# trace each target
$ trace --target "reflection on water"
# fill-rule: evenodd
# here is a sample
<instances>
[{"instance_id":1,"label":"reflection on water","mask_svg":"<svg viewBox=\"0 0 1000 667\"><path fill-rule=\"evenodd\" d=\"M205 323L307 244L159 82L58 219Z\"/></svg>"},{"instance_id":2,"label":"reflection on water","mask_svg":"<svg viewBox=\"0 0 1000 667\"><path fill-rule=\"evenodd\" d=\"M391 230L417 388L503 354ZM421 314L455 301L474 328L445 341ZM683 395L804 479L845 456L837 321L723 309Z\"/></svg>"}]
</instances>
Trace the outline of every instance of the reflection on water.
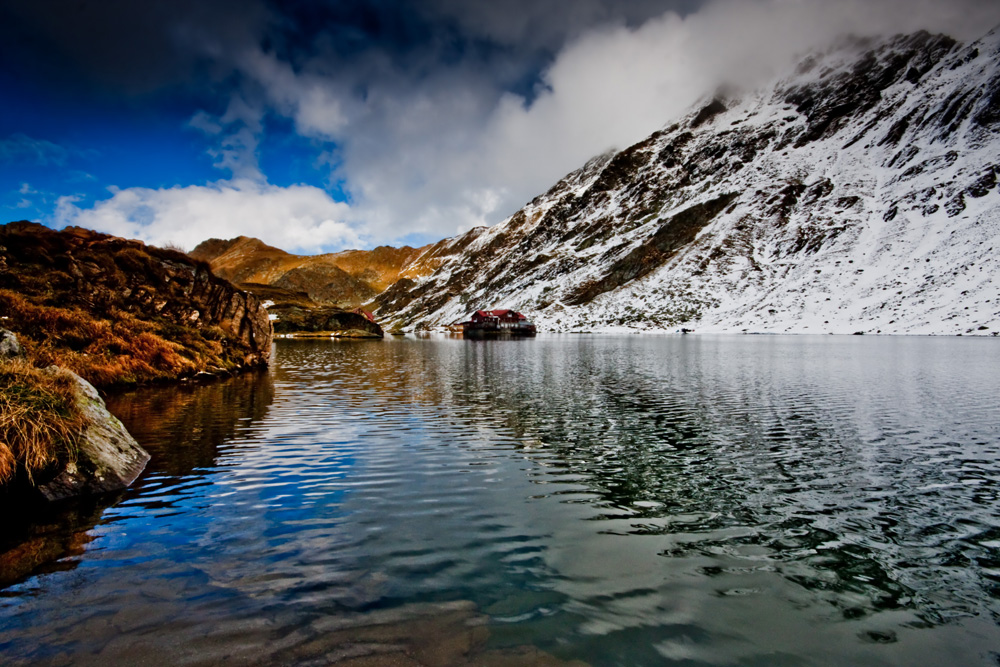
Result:
<instances>
[{"instance_id":1,"label":"reflection on water","mask_svg":"<svg viewBox=\"0 0 1000 667\"><path fill-rule=\"evenodd\" d=\"M212 467L218 459L220 449L239 437L241 430L253 422L263 419L274 398L273 380L267 373L246 373L227 380L207 384L146 388L111 396L107 401L109 409L122 420L132 435L150 451L155 460L151 468L159 475L183 477L199 469Z\"/></svg>"},{"instance_id":2,"label":"reflection on water","mask_svg":"<svg viewBox=\"0 0 1000 667\"><path fill-rule=\"evenodd\" d=\"M355 659L394 664L553 664L554 656L600 664L994 664L1000 644L1000 408L1000 348L991 340L803 337L542 337L526 340L388 339L384 341L281 341L272 372L194 389L156 389L119 397L110 404L153 455L149 470L117 506L57 535L76 569L60 572L64 558L7 590L0 604L0 651L15 660L52 663L121 661L290 663Z\"/></svg>"},{"instance_id":3,"label":"reflection on water","mask_svg":"<svg viewBox=\"0 0 1000 667\"><path fill-rule=\"evenodd\" d=\"M267 374L249 373L224 382L201 385L148 388L107 398L107 405L126 425L135 438L150 451L153 458L142 481L135 486L147 490L166 479L184 477L199 468L209 468L215 464L220 446L235 436L240 425L263 417L273 397L273 386ZM0 587L10 586L33 574L72 569L93 537L89 532L98 523L104 510L121 500L125 494L119 493L46 506L32 506L30 511L24 508L24 499L6 499L0 509Z\"/></svg>"},{"instance_id":4,"label":"reflection on water","mask_svg":"<svg viewBox=\"0 0 1000 667\"><path fill-rule=\"evenodd\" d=\"M89 532L99 521L102 511L119 499L118 495L62 504L53 508L38 508L30 512L21 510L20 505L24 500L13 500L4 504L0 518L0 589L25 580L31 575L68 570L75 567L92 538Z\"/></svg>"}]
</instances>

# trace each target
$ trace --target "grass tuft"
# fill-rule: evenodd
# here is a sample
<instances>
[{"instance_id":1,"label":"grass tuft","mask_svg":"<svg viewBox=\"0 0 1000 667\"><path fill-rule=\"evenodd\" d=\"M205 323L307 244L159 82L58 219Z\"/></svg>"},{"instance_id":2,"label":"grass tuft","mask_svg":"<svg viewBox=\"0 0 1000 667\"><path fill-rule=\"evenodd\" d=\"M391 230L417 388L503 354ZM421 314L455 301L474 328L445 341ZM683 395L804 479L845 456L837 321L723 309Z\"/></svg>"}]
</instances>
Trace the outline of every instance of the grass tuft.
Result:
<instances>
[{"instance_id":1,"label":"grass tuft","mask_svg":"<svg viewBox=\"0 0 1000 667\"><path fill-rule=\"evenodd\" d=\"M0 485L9 481L21 470L30 480L57 462L75 461L79 437L85 420L74 402L74 379L65 375L54 375L32 366L25 360L15 359L0 363Z\"/></svg>"},{"instance_id":2,"label":"grass tuft","mask_svg":"<svg viewBox=\"0 0 1000 667\"><path fill-rule=\"evenodd\" d=\"M0 311L10 319L7 325L15 330L28 356L38 366L57 365L72 370L97 387L126 386L144 382L192 375L206 366L227 368L237 365L224 358L225 349L218 339L225 336L217 327L206 327L200 330L165 323L153 324L122 310L113 310L107 314L108 319L100 319L88 312L78 308L38 305L11 291L0 289Z\"/></svg>"},{"instance_id":3,"label":"grass tuft","mask_svg":"<svg viewBox=\"0 0 1000 667\"><path fill-rule=\"evenodd\" d=\"M0 326L15 333L29 361L38 368L54 364L72 370L96 386L103 389L190 377L201 371L222 372L266 363L270 348L271 327L257 299L245 295L211 274L206 265L174 250L162 249L77 228L68 228L58 232L33 223L19 222L0 226Z\"/></svg>"}]
</instances>

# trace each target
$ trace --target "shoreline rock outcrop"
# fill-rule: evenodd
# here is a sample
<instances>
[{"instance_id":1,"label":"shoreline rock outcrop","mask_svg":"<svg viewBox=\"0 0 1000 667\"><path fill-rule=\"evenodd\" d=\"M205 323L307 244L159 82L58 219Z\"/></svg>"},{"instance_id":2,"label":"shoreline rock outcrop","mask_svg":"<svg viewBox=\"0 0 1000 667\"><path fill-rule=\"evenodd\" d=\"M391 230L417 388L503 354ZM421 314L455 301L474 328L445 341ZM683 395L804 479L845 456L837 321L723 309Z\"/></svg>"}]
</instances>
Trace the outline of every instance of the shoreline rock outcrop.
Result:
<instances>
[{"instance_id":1,"label":"shoreline rock outcrop","mask_svg":"<svg viewBox=\"0 0 1000 667\"><path fill-rule=\"evenodd\" d=\"M4 406L17 405L33 393L32 378L50 378L69 387L69 415L59 414L51 418L70 418L79 430L71 435L70 442L34 442L30 446L50 448L38 459L51 461L40 471L31 471L25 461L15 459L18 473L11 478L15 493L32 493L50 502L117 491L130 485L143 471L150 457L115 416L110 413L95 387L73 372L57 366L50 366L33 374L18 375L21 381L0 391L11 391L11 396L4 396ZM25 356L16 336L8 330L0 329L0 365L27 364ZM22 454L30 449L24 442L5 442L3 446ZM14 439L25 436L24 429L14 429ZM5 491L12 490L3 485Z\"/></svg>"},{"instance_id":2,"label":"shoreline rock outcrop","mask_svg":"<svg viewBox=\"0 0 1000 667\"><path fill-rule=\"evenodd\" d=\"M306 308L290 305L278 305L269 309L278 318L273 322L276 335L305 336L318 334L337 335L344 337L371 337L380 338L384 337L384 332L380 325L361 314L334 307Z\"/></svg>"},{"instance_id":3,"label":"shoreline rock outcrop","mask_svg":"<svg viewBox=\"0 0 1000 667\"><path fill-rule=\"evenodd\" d=\"M140 446L117 418L108 411L104 402L93 385L71 371L51 365L45 372L55 374L67 374L76 383L75 402L84 419L84 425L77 443L75 461L68 461L52 479L35 487L40 495L49 503L83 495L94 495L122 490L132 484L142 472L150 459L150 455Z\"/></svg>"},{"instance_id":4,"label":"shoreline rock outcrop","mask_svg":"<svg viewBox=\"0 0 1000 667\"><path fill-rule=\"evenodd\" d=\"M206 262L196 260L182 253L75 227L57 231L36 223L22 221L0 226L0 321L15 332L35 366L57 365L69 368L100 388L180 379L207 372L220 374L267 365L270 357L273 331L267 310L259 298L214 275Z\"/></svg>"}]
</instances>

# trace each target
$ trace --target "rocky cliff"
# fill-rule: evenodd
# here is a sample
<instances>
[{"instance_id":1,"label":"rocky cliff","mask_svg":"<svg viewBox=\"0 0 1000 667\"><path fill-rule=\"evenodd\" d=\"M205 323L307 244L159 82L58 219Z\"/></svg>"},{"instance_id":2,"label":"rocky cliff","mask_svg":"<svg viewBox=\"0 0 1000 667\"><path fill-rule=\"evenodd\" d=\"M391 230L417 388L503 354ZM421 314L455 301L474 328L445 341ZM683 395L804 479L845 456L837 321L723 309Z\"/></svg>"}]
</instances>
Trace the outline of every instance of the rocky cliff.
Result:
<instances>
[{"instance_id":1,"label":"rocky cliff","mask_svg":"<svg viewBox=\"0 0 1000 667\"><path fill-rule=\"evenodd\" d=\"M962 45L949 38L922 33L877 41L848 40L808 59L756 92L722 91L634 146L596 158L501 223L442 242L413 261L440 265L432 275L400 281L377 297L376 317L413 330L440 327L476 308L506 307L521 310L547 331L693 329L734 332L996 334L1000 329L1000 253L995 252L1000 230L1000 35L996 30L977 42Z\"/></svg>"},{"instance_id":2,"label":"rocky cliff","mask_svg":"<svg viewBox=\"0 0 1000 667\"><path fill-rule=\"evenodd\" d=\"M18 335L29 357L38 365L57 364L74 371L97 386L123 385L195 375L200 372L224 372L267 364L273 332L266 310L258 298L213 275L206 263L195 261L184 254L78 228L55 231L36 223L18 222L0 226L0 322Z\"/></svg>"}]
</instances>

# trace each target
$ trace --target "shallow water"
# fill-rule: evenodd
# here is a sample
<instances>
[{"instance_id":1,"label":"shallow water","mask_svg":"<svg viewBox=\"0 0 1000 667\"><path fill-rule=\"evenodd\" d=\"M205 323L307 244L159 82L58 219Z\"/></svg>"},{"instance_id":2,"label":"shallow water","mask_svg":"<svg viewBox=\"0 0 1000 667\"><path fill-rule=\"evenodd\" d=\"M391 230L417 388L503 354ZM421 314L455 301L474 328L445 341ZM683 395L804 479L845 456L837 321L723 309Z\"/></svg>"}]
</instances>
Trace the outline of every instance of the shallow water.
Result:
<instances>
[{"instance_id":1,"label":"shallow water","mask_svg":"<svg viewBox=\"0 0 1000 667\"><path fill-rule=\"evenodd\" d=\"M997 664L1000 647L1000 347L996 340L864 337L544 336L529 340L389 339L382 341L279 341L272 371L197 388L158 388L115 397L108 403L154 456L144 476L108 509L78 508L29 527L14 548L34 554L29 573L7 566L8 585L0 594L0 650L5 662L211 664L224 661L319 664L368 652L399 650L425 664L447 664L538 652L599 665Z\"/></svg>"}]
</instances>

